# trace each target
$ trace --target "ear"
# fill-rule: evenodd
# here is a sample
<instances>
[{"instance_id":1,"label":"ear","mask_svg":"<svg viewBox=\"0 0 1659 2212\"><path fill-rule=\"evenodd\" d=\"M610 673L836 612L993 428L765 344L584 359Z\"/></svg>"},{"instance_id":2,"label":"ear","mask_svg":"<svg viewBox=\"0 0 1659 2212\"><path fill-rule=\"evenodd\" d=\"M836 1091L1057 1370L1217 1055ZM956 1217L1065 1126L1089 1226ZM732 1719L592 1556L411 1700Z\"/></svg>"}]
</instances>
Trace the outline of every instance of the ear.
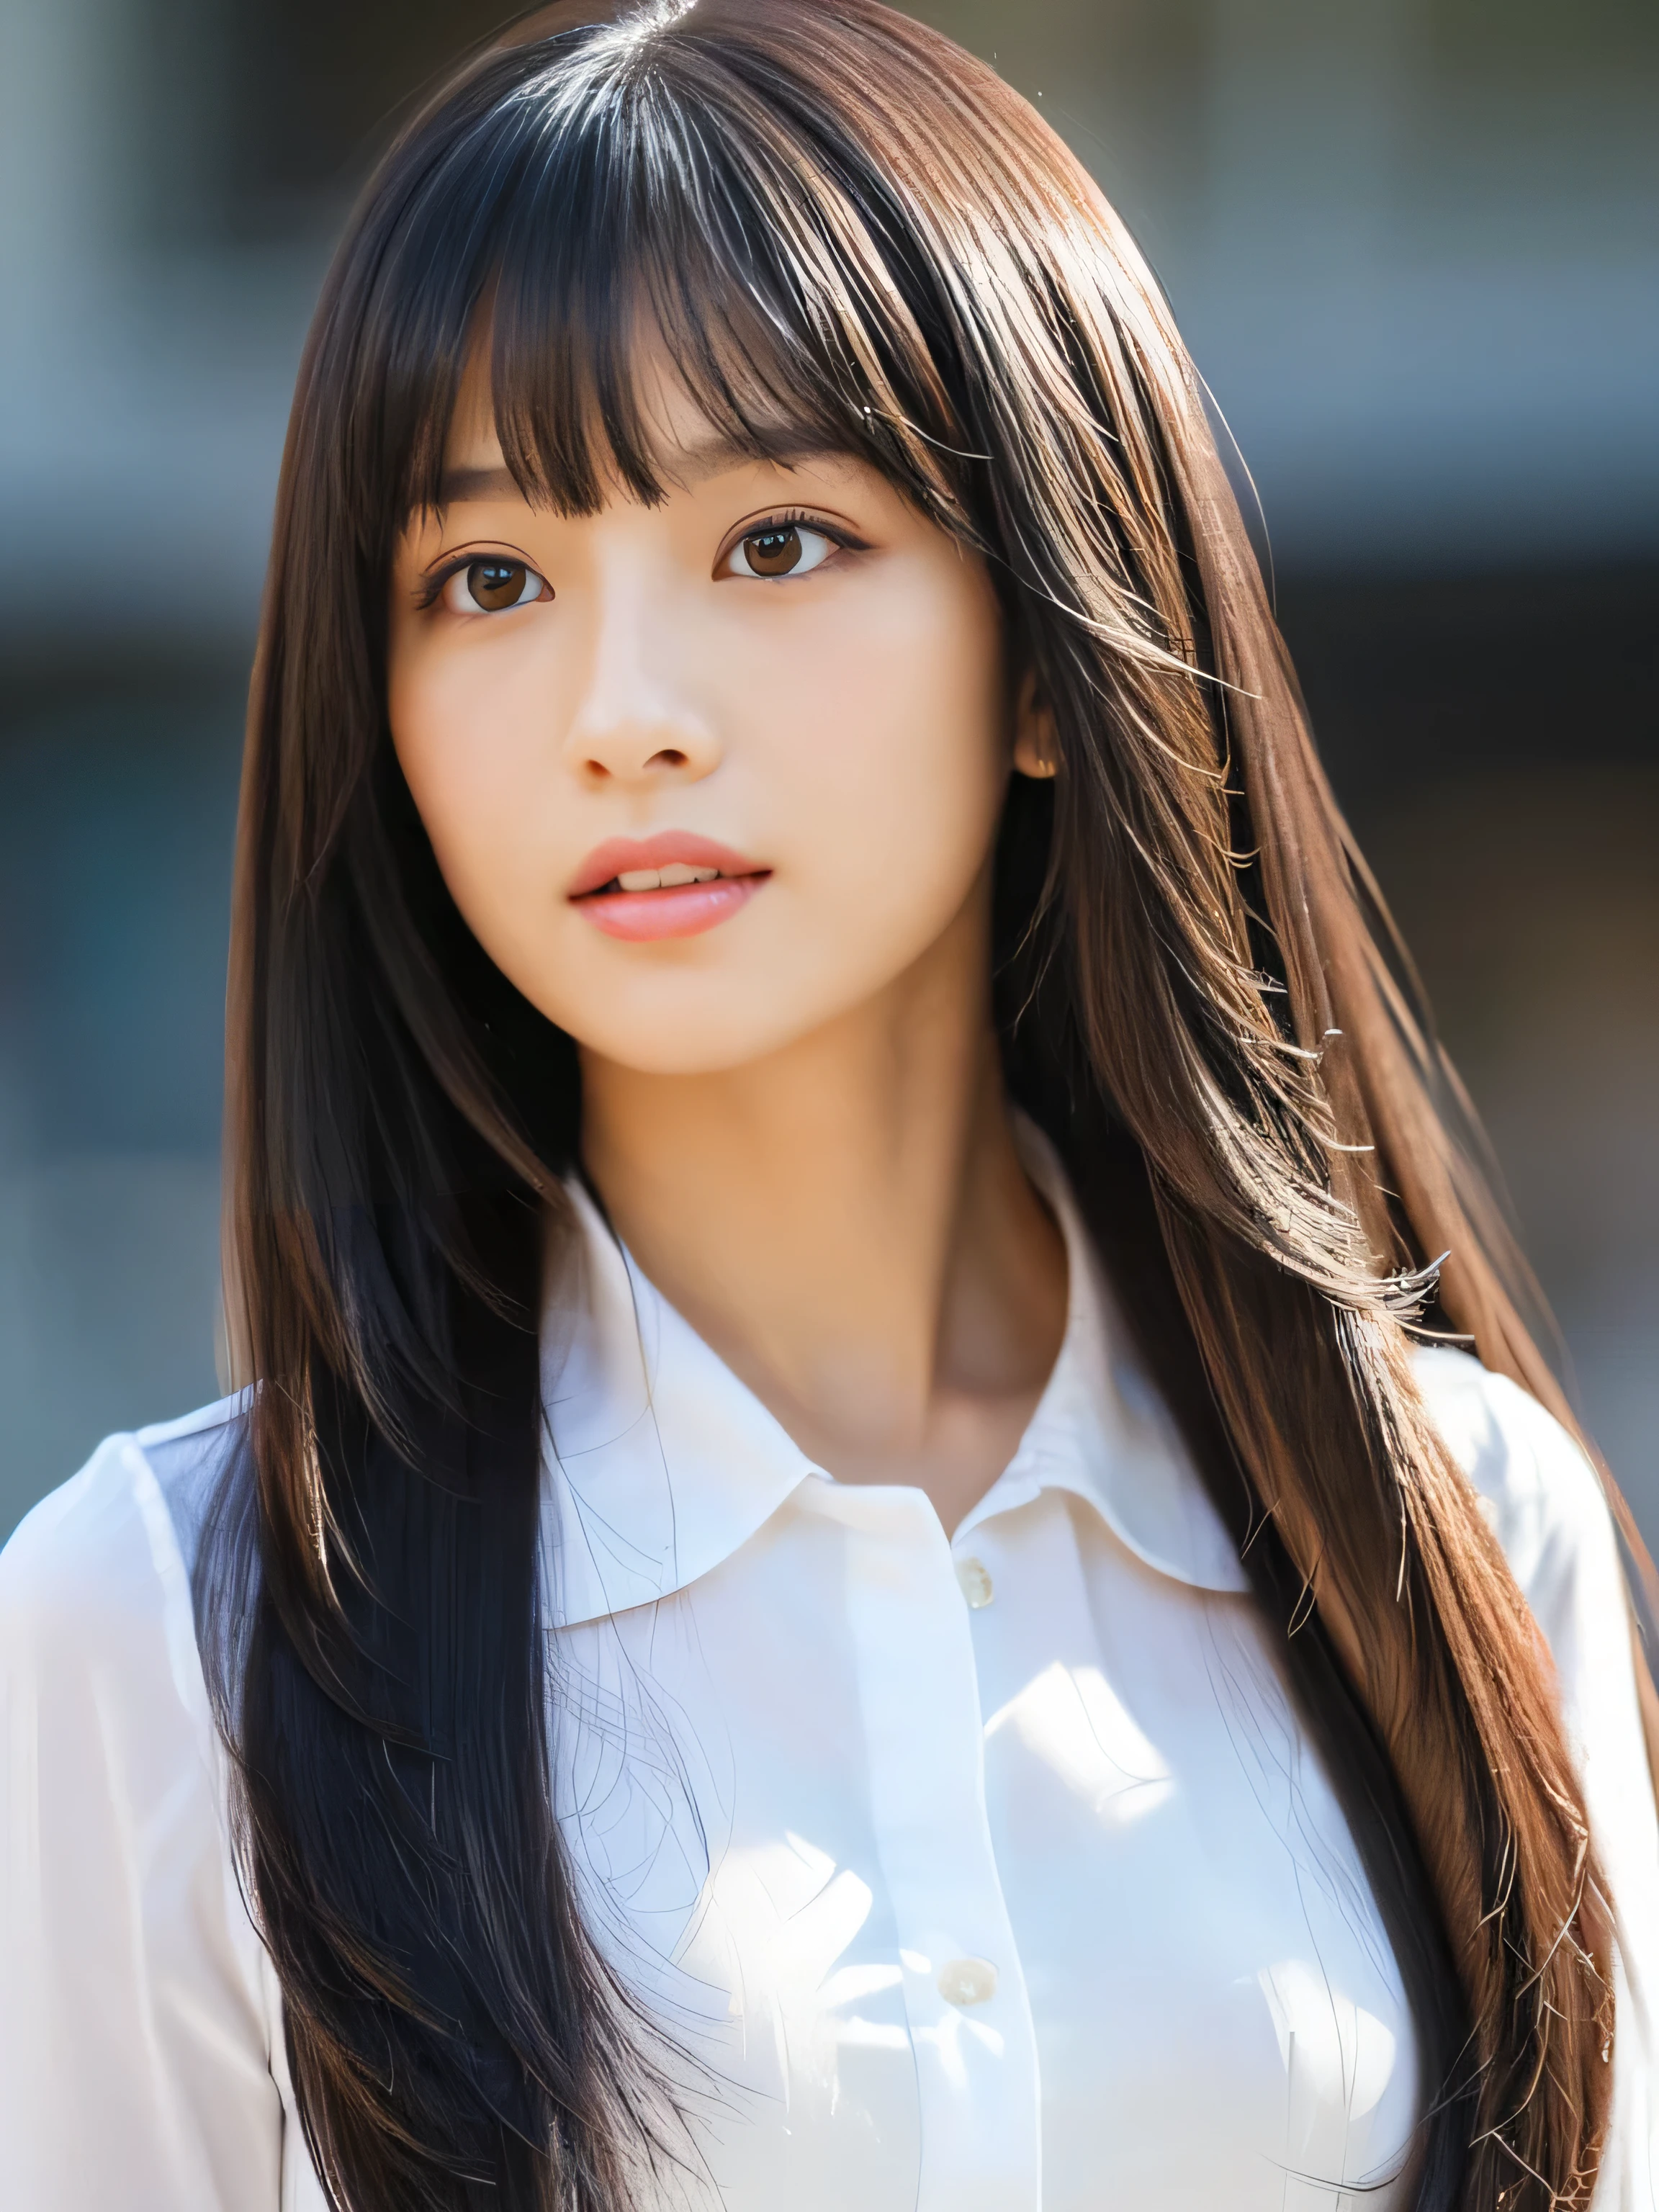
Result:
<instances>
[{"instance_id":1,"label":"ear","mask_svg":"<svg viewBox=\"0 0 1659 2212\"><path fill-rule=\"evenodd\" d=\"M1034 672L1028 670L1023 678L1015 706L1012 764L1016 772L1036 780L1050 780L1057 774L1058 755L1052 711L1040 698Z\"/></svg>"}]
</instances>

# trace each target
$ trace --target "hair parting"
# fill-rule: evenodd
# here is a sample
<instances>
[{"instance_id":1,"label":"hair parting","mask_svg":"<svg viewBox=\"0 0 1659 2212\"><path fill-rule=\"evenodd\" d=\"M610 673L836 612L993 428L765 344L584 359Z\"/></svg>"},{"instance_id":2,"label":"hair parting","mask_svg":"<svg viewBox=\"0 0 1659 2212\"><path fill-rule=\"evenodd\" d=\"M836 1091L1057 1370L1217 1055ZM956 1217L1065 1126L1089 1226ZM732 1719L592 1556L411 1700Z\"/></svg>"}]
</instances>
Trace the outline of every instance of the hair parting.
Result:
<instances>
[{"instance_id":1,"label":"hair parting","mask_svg":"<svg viewBox=\"0 0 1659 2212\"><path fill-rule=\"evenodd\" d=\"M541 1564L538 1319L544 1239L565 1235L580 1112L575 1051L492 968L451 903L388 742L386 577L410 512L440 504L447 425L481 346L506 465L526 493L584 514L616 483L650 502L672 476L635 369L652 332L715 434L763 457L816 443L859 456L992 566L1011 647L1053 715L1055 778L1012 786L998 848L996 988L1007 1087L1055 1141L1144 1352L1229 1527L1357 1840L1406 1984L1423 2059L1416 2212L1535 2212L1588 2204L1607 2116L1611 1923L1582 1802L1524 1602L1418 1393L1410 1339L1425 1314L1571 1422L1523 1316L1528 1288L1406 956L1328 787L1188 360L1146 265L1081 165L989 69L872 0L697 0L697 5L544 9L471 58L409 124L367 188L329 277L304 359L284 459L244 771L230 1004L228 1262L239 1357L252 1391L240 1480L224 1492L198 1596L217 1702L236 1763L241 1869L283 1986L298 2105L319 2173L340 2207L620 2212L679 2142L661 2039L589 1934L554 1809L547 1744L553 1632Z\"/></svg>"}]
</instances>

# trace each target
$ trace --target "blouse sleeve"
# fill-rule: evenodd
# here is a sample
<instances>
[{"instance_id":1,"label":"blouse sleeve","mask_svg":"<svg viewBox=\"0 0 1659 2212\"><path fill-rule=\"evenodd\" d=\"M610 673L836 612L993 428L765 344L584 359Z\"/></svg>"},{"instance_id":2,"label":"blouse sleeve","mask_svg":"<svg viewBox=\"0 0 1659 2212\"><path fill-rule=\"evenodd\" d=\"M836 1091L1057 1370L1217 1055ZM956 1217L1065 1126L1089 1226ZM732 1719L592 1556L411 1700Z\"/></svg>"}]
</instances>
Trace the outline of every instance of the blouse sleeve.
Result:
<instances>
[{"instance_id":1,"label":"blouse sleeve","mask_svg":"<svg viewBox=\"0 0 1659 2212\"><path fill-rule=\"evenodd\" d=\"M1419 1353L1419 1374L1438 1425L1471 1480L1550 1648L1558 1675L1565 1731L1579 1772L1598 1854L1613 1898L1616 1917L1613 2122L1594 2202L1595 2212L1653 2212L1659 2197L1659 1830L1636 1682L1629 1607L1613 1521L1595 1474L1582 1450L1546 1410L1519 1388L1455 1351L1436 1348Z\"/></svg>"},{"instance_id":2,"label":"blouse sleeve","mask_svg":"<svg viewBox=\"0 0 1659 2212\"><path fill-rule=\"evenodd\" d=\"M137 1442L112 1438L77 1477L35 1508L0 1555L0 2203L36 2212L278 2212L283 2203L283 2109L271 2067L272 1990L269 1967L241 1902L225 1838L218 1753L197 1652L185 1571L166 1503Z\"/></svg>"}]
</instances>

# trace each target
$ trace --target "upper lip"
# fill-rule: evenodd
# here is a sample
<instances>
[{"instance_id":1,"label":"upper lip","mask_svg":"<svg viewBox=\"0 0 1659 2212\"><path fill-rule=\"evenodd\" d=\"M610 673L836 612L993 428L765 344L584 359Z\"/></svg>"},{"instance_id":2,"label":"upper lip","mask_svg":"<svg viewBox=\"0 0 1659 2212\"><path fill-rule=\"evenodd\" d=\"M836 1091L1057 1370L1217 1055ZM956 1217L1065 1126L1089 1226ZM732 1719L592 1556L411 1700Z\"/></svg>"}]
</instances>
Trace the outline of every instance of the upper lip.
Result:
<instances>
[{"instance_id":1,"label":"upper lip","mask_svg":"<svg viewBox=\"0 0 1659 2212\"><path fill-rule=\"evenodd\" d=\"M661 868L674 863L718 869L722 876L739 877L769 872L762 865L713 840L679 830L666 830L645 838L612 838L601 842L585 857L572 879L566 896L574 899L599 890L624 872Z\"/></svg>"}]
</instances>

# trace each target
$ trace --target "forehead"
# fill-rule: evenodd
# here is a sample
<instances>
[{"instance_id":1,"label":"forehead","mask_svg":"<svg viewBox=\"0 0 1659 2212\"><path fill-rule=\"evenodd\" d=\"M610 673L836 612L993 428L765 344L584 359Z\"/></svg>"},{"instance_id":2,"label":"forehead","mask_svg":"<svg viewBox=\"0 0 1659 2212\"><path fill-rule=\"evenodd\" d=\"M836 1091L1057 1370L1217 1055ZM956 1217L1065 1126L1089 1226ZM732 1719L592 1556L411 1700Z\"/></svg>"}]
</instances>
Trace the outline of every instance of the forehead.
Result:
<instances>
[{"instance_id":1,"label":"forehead","mask_svg":"<svg viewBox=\"0 0 1659 2212\"><path fill-rule=\"evenodd\" d=\"M694 394L659 335L641 337L629 362L633 393L651 464L665 489L689 489L741 465L768 462L790 468L809 461L858 466L858 457L825 437L821 428L791 422L774 406L742 425L717 423ZM517 495L518 488L507 474L492 389L489 346L480 343L470 355L444 443L442 504L477 495ZM610 447L597 405L589 404L586 437L597 455L606 455ZM602 470L613 496L623 485L613 459Z\"/></svg>"}]
</instances>

